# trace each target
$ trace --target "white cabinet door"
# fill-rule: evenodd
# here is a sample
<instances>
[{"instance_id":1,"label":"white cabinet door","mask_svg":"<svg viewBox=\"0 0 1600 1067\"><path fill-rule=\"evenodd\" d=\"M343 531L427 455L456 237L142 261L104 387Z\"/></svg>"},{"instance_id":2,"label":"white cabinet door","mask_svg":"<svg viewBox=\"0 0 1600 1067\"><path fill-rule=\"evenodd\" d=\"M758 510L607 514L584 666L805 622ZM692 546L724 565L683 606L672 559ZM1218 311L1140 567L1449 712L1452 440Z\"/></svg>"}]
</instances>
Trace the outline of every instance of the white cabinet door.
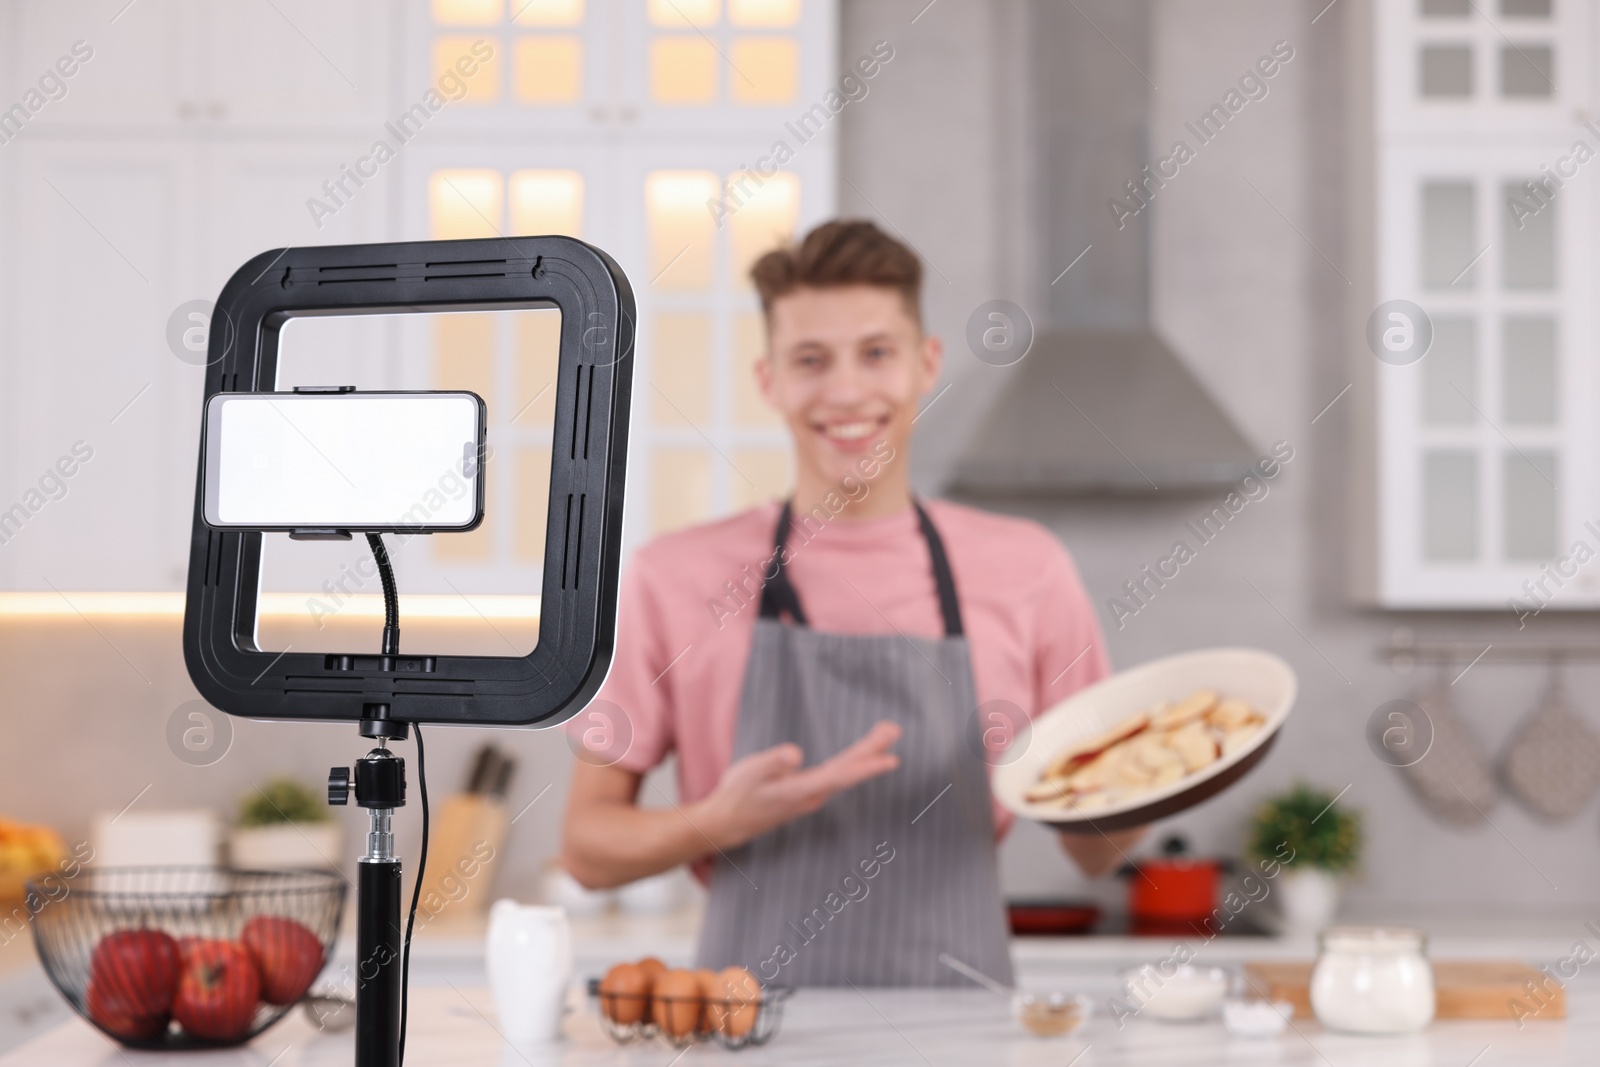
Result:
<instances>
[{"instance_id":1,"label":"white cabinet door","mask_svg":"<svg viewBox=\"0 0 1600 1067\"><path fill-rule=\"evenodd\" d=\"M197 0L92 0L80 3L62 3L57 0L15 0L7 5L15 42L13 98L4 101L5 108L22 100L29 89L36 89L49 72L75 68L72 62L56 67L63 58L79 60L71 77L63 78L59 99L49 99L29 120L44 128L117 122L121 128L171 126L197 117L196 105L201 94L199 60L204 50Z\"/></svg>"},{"instance_id":2,"label":"white cabinet door","mask_svg":"<svg viewBox=\"0 0 1600 1067\"><path fill-rule=\"evenodd\" d=\"M370 145L364 137L348 135L318 143L269 141L236 143L209 142L198 153L201 171L196 209L207 219L205 239L197 251L198 295L213 300L229 277L250 258L267 249L293 246L374 242L388 239L385 226L391 194L398 177L383 167L359 186L346 179L338 197L330 197L324 185L342 180L344 170L363 157Z\"/></svg>"},{"instance_id":3,"label":"white cabinet door","mask_svg":"<svg viewBox=\"0 0 1600 1067\"><path fill-rule=\"evenodd\" d=\"M286 125L302 130L340 126L371 126L375 135L386 118L390 69L397 20L403 7L381 0L252 0L204 5L206 45L198 59L205 71L205 117L233 125Z\"/></svg>"},{"instance_id":4,"label":"white cabinet door","mask_svg":"<svg viewBox=\"0 0 1600 1067\"><path fill-rule=\"evenodd\" d=\"M55 0L14 0L8 15L15 35L15 98L0 106L11 107L65 58L75 73L42 90L43 106L28 118L46 128L99 132L114 122L118 132L204 126L293 126L296 130L381 125L388 111L390 63L398 33L399 10L381 0L344 0L331 4L308 0L252 0L236 3L206 3L201 0L101 0L72 4Z\"/></svg>"},{"instance_id":5,"label":"white cabinet door","mask_svg":"<svg viewBox=\"0 0 1600 1067\"><path fill-rule=\"evenodd\" d=\"M195 166L190 148L122 142L85 145L40 143L8 146L7 211L9 287L5 346L9 373L4 430L13 474L2 508L21 502L30 515L8 512L20 524L0 554L8 586L23 589L136 590L179 588L188 549L188 497L193 485L194 445L173 432L198 402L198 368L177 358L166 343L167 320L175 307L193 293L192 260L200 220L194 214ZM78 444L80 463L58 489L49 471Z\"/></svg>"},{"instance_id":6,"label":"white cabinet door","mask_svg":"<svg viewBox=\"0 0 1600 1067\"><path fill-rule=\"evenodd\" d=\"M262 250L285 245L383 240L386 186L374 182L318 231L304 205L307 197L358 142L286 150L279 144L212 144L201 146L93 142L9 146L5 203L11 303L3 344L7 357L5 437L14 496L21 497L79 439L94 453L69 480L61 499L45 501L0 549L0 578L12 588L134 590L181 588L188 549L203 381L202 359L168 336L191 326L181 310L192 301L212 301L237 267Z\"/></svg>"}]
</instances>

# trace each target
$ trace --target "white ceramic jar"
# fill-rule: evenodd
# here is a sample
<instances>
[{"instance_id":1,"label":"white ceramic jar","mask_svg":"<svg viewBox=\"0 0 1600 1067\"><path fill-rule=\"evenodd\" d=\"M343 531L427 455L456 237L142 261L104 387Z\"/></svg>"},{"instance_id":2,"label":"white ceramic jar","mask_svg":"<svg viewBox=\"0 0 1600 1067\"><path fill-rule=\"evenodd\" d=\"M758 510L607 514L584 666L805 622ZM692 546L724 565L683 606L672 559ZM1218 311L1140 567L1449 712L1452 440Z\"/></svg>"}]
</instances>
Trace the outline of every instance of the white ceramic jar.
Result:
<instances>
[{"instance_id":1,"label":"white ceramic jar","mask_svg":"<svg viewBox=\"0 0 1600 1067\"><path fill-rule=\"evenodd\" d=\"M571 932L565 911L558 907L521 905L511 899L500 899L490 908L486 948L486 967L503 1038L514 1044L548 1042L560 1036L560 1026L574 964Z\"/></svg>"},{"instance_id":2,"label":"white ceramic jar","mask_svg":"<svg viewBox=\"0 0 1600 1067\"><path fill-rule=\"evenodd\" d=\"M1435 993L1432 969L1425 955L1425 934L1415 929L1341 926L1325 929L1320 936L1320 954L1312 974L1310 993L1311 1004L1319 1021L1330 1030L1368 1034L1404 1034L1422 1029L1434 1018Z\"/></svg>"}]
</instances>

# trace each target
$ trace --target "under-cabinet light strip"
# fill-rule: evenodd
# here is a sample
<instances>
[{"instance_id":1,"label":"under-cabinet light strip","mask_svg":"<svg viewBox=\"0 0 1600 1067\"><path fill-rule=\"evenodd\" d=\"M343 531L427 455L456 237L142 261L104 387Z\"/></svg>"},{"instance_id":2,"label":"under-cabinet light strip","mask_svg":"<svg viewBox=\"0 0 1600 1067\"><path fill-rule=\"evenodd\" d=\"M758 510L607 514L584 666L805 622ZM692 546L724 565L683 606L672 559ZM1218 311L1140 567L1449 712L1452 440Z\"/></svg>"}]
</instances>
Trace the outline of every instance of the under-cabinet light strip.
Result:
<instances>
[{"instance_id":1,"label":"under-cabinet light strip","mask_svg":"<svg viewBox=\"0 0 1600 1067\"><path fill-rule=\"evenodd\" d=\"M0 617L37 616L129 616L182 617L186 595L180 592L29 592L0 592ZM473 594L401 594L401 619L489 619L538 620L541 598L537 595ZM265 593L260 597L259 616L324 618L336 615L341 618L383 618L382 597L373 593L342 596L319 593Z\"/></svg>"}]
</instances>

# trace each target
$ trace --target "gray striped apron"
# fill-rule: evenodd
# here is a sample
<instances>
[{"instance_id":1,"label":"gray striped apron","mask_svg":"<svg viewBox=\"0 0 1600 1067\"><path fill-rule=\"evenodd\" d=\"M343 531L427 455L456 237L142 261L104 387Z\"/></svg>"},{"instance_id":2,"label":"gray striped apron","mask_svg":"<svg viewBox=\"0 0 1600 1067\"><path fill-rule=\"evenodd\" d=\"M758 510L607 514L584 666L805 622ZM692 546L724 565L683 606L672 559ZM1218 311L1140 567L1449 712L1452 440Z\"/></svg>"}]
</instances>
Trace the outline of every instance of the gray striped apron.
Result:
<instances>
[{"instance_id":1,"label":"gray striped apron","mask_svg":"<svg viewBox=\"0 0 1600 1067\"><path fill-rule=\"evenodd\" d=\"M798 986L949 986L969 983L938 959L944 952L1008 984L1012 982L986 765L968 739L977 699L952 573L940 537L920 505L915 508L932 563L945 630L944 639L828 633L812 630L781 561L792 518L786 503L775 534L775 576L765 584L746 671L733 755L735 759L785 742L796 743L812 765L848 747L882 719L901 725L900 767L831 798L823 807L727 852L715 862L698 954L699 967L742 965L767 982Z\"/></svg>"}]
</instances>

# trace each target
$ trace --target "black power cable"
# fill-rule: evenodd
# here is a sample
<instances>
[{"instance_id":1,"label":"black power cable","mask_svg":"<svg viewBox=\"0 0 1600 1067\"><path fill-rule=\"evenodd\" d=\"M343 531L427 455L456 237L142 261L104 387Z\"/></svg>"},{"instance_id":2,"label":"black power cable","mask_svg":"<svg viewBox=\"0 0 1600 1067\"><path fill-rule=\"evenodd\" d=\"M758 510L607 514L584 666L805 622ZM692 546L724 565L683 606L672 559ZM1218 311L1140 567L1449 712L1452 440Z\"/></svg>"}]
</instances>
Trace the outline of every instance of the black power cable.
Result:
<instances>
[{"instance_id":1,"label":"black power cable","mask_svg":"<svg viewBox=\"0 0 1600 1067\"><path fill-rule=\"evenodd\" d=\"M409 956L415 919L425 872L429 838L429 810L425 771L425 752L420 723L411 723L417 750L417 776L422 808L421 858L418 864L408 915L402 953L402 979L398 1047L398 1062L403 1065L406 1040L409 982ZM366 538L378 570L384 598L385 624L382 639L382 655L389 656L398 655L399 628L398 593L391 562L381 535L375 532L367 532Z\"/></svg>"},{"instance_id":2,"label":"black power cable","mask_svg":"<svg viewBox=\"0 0 1600 1067\"><path fill-rule=\"evenodd\" d=\"M425 751L419 723L412 723L416 743L418 783L422 807L421 857L419 861L410 904L402 956L402 991L399 1030L399 1063L403 1066L406 1038L407 1008L409 981L409 957L413 930L426 863L429 837L429 812L425 772Z\"/></svg>"}]
</instances>

